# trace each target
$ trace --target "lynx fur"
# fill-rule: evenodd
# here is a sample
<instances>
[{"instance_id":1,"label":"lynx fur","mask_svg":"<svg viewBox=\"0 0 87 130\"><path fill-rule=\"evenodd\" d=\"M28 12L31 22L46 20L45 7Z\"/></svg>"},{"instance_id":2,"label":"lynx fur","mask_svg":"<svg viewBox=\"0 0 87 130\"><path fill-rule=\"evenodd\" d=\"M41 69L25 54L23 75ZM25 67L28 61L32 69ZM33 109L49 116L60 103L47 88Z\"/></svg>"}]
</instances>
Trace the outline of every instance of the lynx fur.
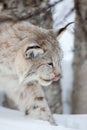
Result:
<instances>
[{"instance_id":1,"label":"lynx fur","mask_svg":"<svg viewBox=\"0 0 87 130\"><path fill-rule=\"evenodd\" d=\"M50 123L55 124L55 122L53 118L51 113L43 91L42 86L48 86L54 81L58 80L60 77L61 70L60 69L60 63L62 55L61 50L58 44L57 39L58 32L57 31L44 29L31 24L28 22L23 22L23 21L14 24L10 22L6 23L5 25L1 24L0 37L0 86L2 86L3 87L5 92L9 99L13 100L18 108L18 109L22 111L31 118L45 120L45 121L49 121Z\"/></svg>"}]
</instances>

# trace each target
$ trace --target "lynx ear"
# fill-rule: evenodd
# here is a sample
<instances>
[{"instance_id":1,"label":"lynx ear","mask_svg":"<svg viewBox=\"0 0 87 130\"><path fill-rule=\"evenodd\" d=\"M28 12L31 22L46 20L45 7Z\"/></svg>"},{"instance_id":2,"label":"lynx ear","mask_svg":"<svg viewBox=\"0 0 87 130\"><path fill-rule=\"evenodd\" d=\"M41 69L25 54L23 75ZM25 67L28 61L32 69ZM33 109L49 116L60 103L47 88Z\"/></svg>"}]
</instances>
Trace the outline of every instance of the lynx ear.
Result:
<instances>
[{"instance_id":1,"label":"lynx ear","mask_svg":"<svg viewBox=\"0 0 87 130\"><path fill-rule=\"evenodd\" d=\"M44 53L44 51L37 45L32 45L34 46L30 46L26 48L25 55L27 59L30 58L31 59L35 59L35 58L40 56L40 55Z\"/></svg>"},{"instance_id":2,"label":"lynx ear","mask_svg":"<svg viewBox=\"0 0 87 130\"><path fill-rule=\"evenodd\" d=\"M71 22L69 23L65 26L66 27L61 28L58 30L54 29L53 31L54 35L57 35L55 36L59 38L66 30L68 26L74 23L75 22ZM51 31L52 31L52 30L51 29Z\"/></svg>"}]
</instances>

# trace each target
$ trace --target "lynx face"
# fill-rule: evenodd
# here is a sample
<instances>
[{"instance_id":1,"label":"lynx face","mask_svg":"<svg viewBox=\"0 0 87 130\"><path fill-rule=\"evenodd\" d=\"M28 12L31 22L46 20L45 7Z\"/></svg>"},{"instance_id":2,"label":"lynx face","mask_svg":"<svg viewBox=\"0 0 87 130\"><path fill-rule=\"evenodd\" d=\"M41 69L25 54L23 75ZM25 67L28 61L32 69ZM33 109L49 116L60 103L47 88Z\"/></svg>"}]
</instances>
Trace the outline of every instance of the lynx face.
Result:
<instances>
[{"instance_id":1,"label":"lynx face","mask_svg":"<svg viewBox=\"0 0 87 130\"><path fill-rule=\"evenodd\" d=\"M57 81L60 77L60 66L61 54L62 56L60 48L58 47L58 43L56 39L55 39L51 42L50 42L46 40L42 40L37 42L32 40L30 42L27 38L27 40L25 40L25 44L21 47L17 54L15 62L16 70L19 77L20 82L24 83L24 84L28 83L32 81L36 81L41 85L46 86L50 85L53 81Z\"/></svg>"},{"instance_id":2,"label":"lynx face","mask_svg":"<svg viewBox=\"0 0 87 130\"><path fill-rule=\"evenodd\" d=\"M8 25L12 27L10 27L6 26L7 29L4 29L7 31L2 32L0 38L0 47L2 48L0 54L1 63L9 65L8 66L7 65L8 69L10 64L12 69L15 75L17 74L18 77L20 82L25 84L31 82L31 81L35 81L39 82L39 84L46 86L51 84L54 81L58 80L60 76L60 63L62 55L61 53L61 49L60 49L57 41L57 37L59 37L61 33L65 31L68 25L72 24L71 23L67 24L64 28L62 28L59 30L55 30L51 29L49 30L38 27L31 24L27 22L17 22L19 23ZM16 65L13 68L13 64ZM16 74L15 72L14 70L16 70ZM5 37L6 35L6 39ZM14 63L15 60L15 64Z\"/></svg>"}]
</instances>

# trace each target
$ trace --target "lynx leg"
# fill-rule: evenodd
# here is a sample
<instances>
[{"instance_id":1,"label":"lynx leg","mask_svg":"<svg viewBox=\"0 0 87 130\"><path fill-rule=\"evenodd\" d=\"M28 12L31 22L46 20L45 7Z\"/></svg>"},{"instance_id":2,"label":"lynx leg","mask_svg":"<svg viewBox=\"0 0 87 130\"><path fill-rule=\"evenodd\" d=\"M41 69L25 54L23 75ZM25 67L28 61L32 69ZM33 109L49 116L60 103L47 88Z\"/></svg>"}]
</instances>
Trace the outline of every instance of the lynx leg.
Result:
<instances>
[{"instance_id":1,"label":"lynx leg","mask_svg":"<svg viewBox=\"0 0 87 130\"><path fill-rule=\"evenodd\" d=\"M18 82L14 80L13 80L11 84L11 85L13 84L12 88L8 83L8 86L6 87L6 91L5 91L8 98L6 99L10 101L8 101L9 106L10 105L9 107L13 108L14 105L17 106L18 109L22 111L28 116L31 118L45 120L45 121L49 121L51 124L55 124L55 122L53 118L47 102L45 98L44 92L42 88L37 82L31 83L31 82L27 84L23 85L24 84L18 85ZM12 99L14 101L12 102ZM14 103L15 104L11 104L13 103ZM11 100L9 100L10 98Z\"/></svg>"},{"instance_id":2,"label":"lynx leg","mask_svg":"<svg viewBox=\"0 0 87 130\"><path fill-rule=\"evenodd\" d=\"M28 85L28 89L27 92L28 90L30 94L28 95L30 96L31 94L31 98L29 97L26 98L29 98L29 103L28 101L27 108L25 110L25 114L32 118L44 120L48 121L52 124L56 124L53 118L50 110L46 100L45 97L44 93L41 87L42 86L40 86L36 84L30 84L32 85Z\"/></svg>"},{"instance_id":3,"label":"lynx leg","mask_svg":"<svg viewBox=\"0 0 87 130\"><path fill-rule=\"evenodd\" d=\"M28 84L23 86L22 85L20 90L20 87L18 91L17 89L17 93L16 91L13 96L14 97L13 101L14 100L20 110L25 112L25 115L29 116L31 118L35 119L39 119L43 120L48 121L52 124L56 125L56 124L53 118L50 110L44 95L44 93L41 86L39 84L35 83L30 83Z\"/></svg>"}]
</instances>

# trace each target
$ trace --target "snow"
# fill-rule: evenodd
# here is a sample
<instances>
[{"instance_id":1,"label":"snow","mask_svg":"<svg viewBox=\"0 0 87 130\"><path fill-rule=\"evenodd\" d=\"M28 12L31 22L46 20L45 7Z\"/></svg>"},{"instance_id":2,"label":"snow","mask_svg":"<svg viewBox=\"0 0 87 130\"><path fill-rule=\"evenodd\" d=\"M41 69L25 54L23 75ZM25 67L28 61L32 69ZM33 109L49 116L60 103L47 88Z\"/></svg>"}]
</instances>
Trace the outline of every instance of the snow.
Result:
<instances>
[{"instance_id":1,"label":"snow","mask_svg":"<svg viewBox=\"0 0 87 130\"><path fill-rule=\"evenodd\" d=\"M37 130L35 129L40 130L86 130L87 128L87 115L57 115L59 114L53 115L57 124L59 125L57 126L52 126L49 122L45 121L39 120L30 119L29 117L24 115L24 113L19 111L6 108L5 108L1 106L0 107L0 130L20 130L18 129L23 130ZM4 94L2 90L2 93L0 95L0 104L2 104L4 96L3 94Z\"/></svg>"},{"instance_id":2,"label":"snow","mask_svg":"<svg viewBox=\"0 0 87 130\"><path fill-rule=\"evenodd\" d=\"M40 130L86 130L87 128L87 115L61 115L63 116L59 115L54 115L54 117L56 121L59 125L57 126L53 126L50 124L49 123L49 122L38 120L29 119L26 115L25 117L24 114L22 112L14 110L12 110L2 107L0 107L0 130L20 130L18 129L23 130L37 130L35 129Z\"/></svg>"},{"instance_id":3,"label":"snow","mask_svg":"<svg viewBox=\"0 0 87 130\"><path fill-rule=\"evenodd\" d=\"M56 122L58 122L59 125L58 126L54 126L45 121L36 120L30 119L21 112L14 110L7 109L3 107L0 107L0 130L20 130L18 129L23 130L37 130L35 129L40 130L85 130L87 127L87 122L86 124L87 118L87 116L82 116L80 115L76 116L70 115L72 116L62 115L63 116L59 115L54 115Z\"/></svg>"}]
</instances>

